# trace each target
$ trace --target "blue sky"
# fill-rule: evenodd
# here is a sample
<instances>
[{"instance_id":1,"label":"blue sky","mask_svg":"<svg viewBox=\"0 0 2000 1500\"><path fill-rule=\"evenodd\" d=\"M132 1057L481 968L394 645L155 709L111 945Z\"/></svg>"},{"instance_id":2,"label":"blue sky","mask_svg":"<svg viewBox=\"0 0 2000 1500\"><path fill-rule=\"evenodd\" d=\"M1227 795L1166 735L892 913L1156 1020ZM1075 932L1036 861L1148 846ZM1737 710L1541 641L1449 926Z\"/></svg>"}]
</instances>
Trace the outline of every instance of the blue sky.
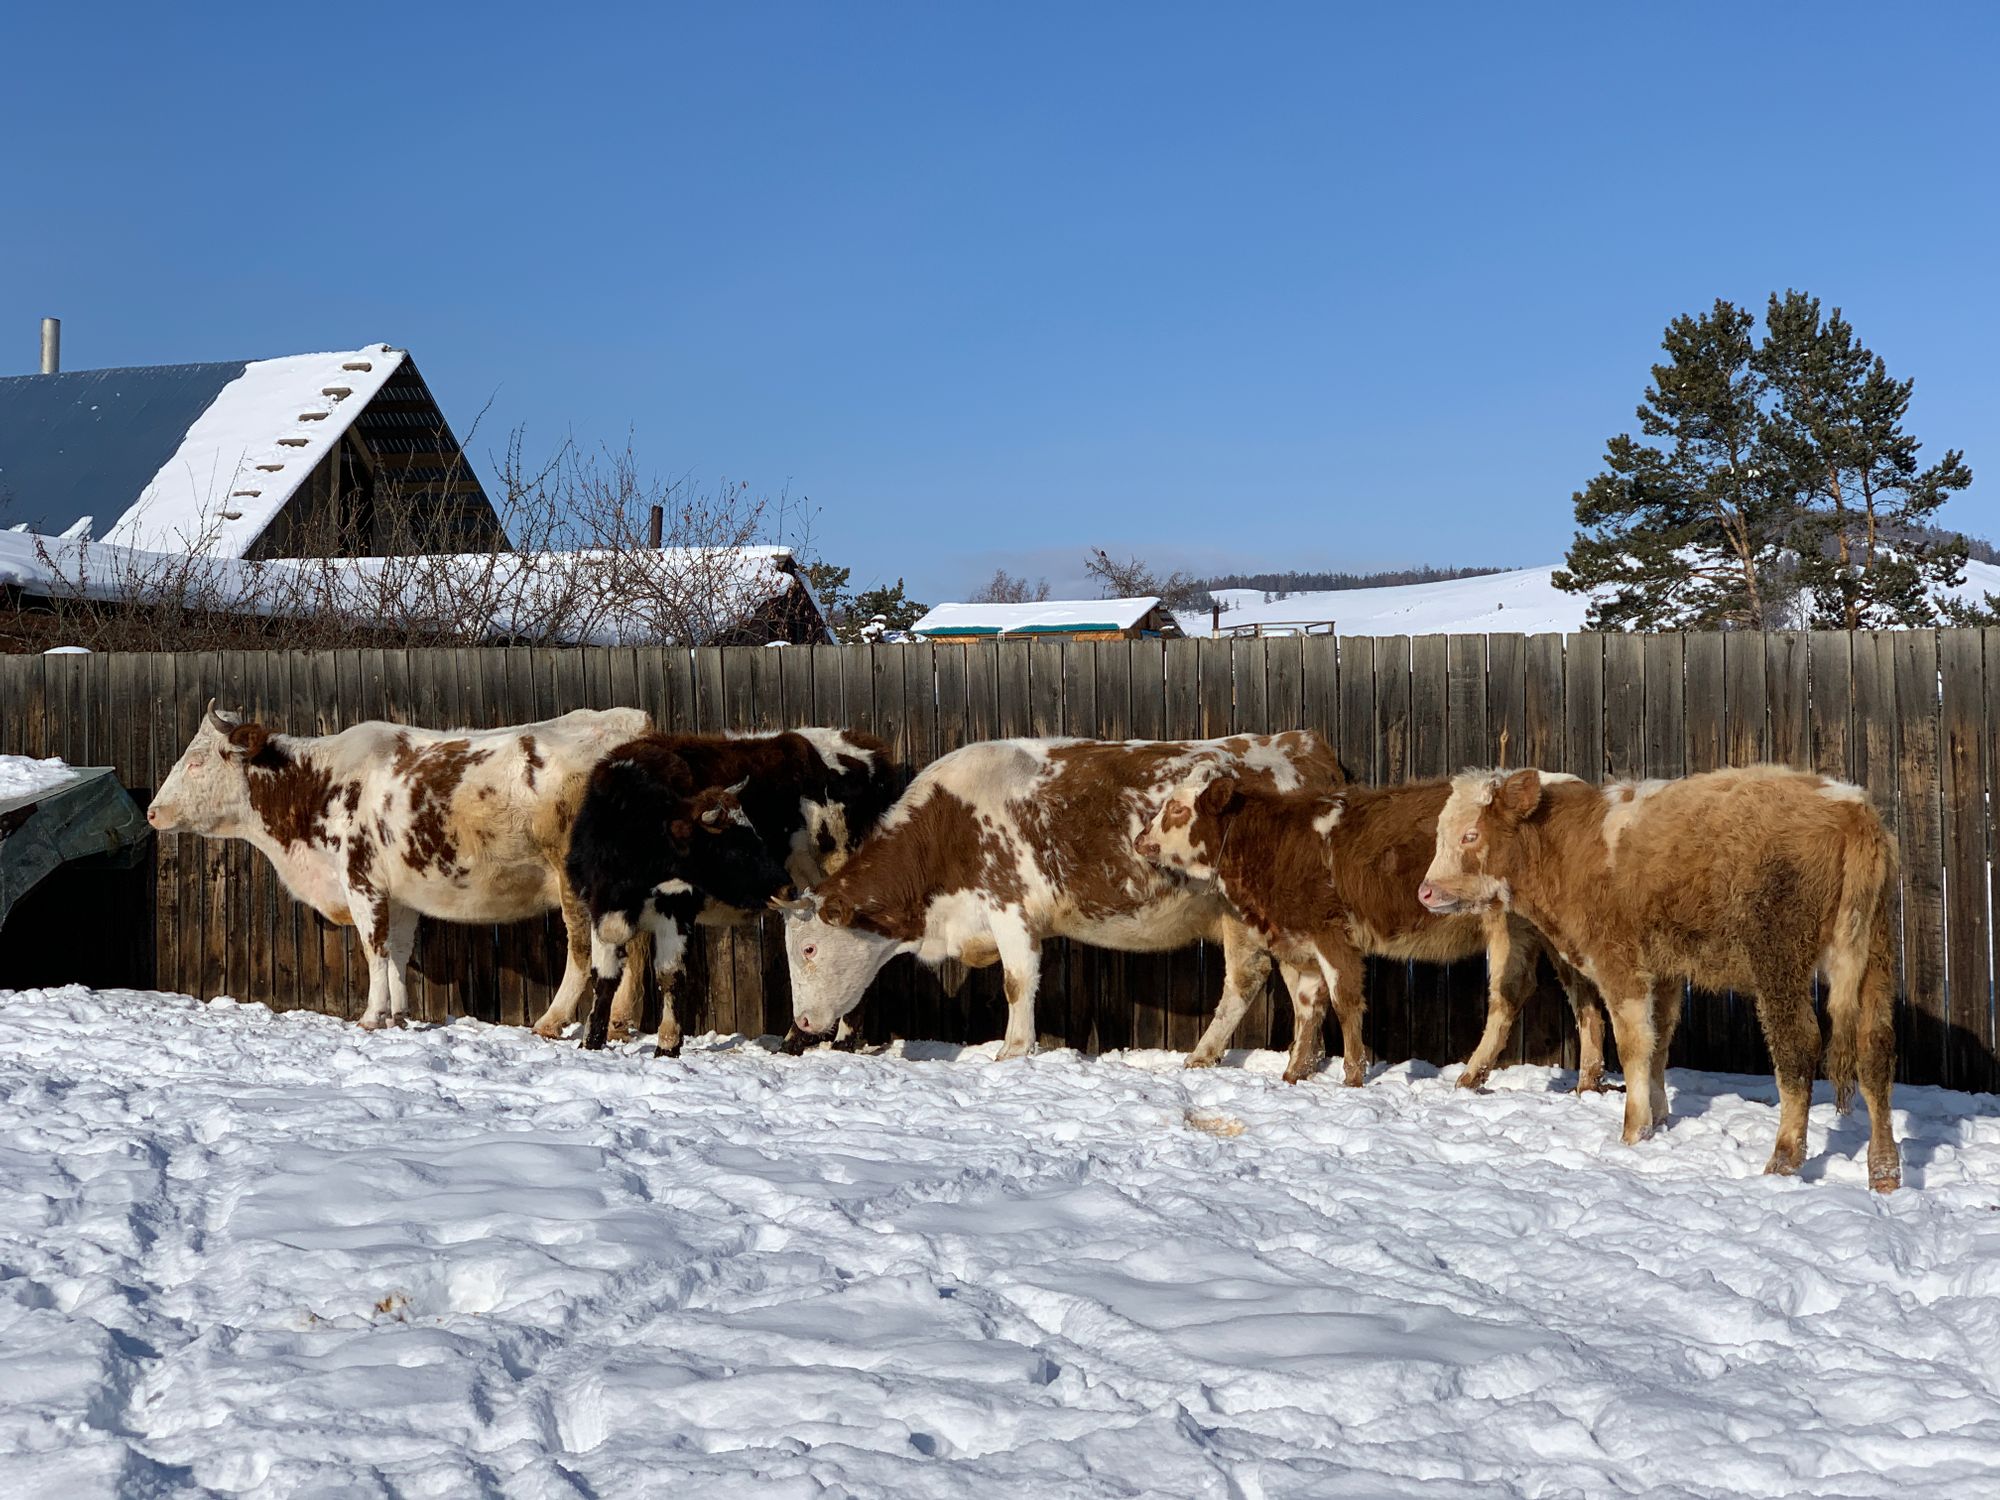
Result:
<instances>
[{"instance_id":1,"label":"blue sky","mask_svg":"<svg viewBox=\"0 0 2000 1500\"><path fill-rule=\"evenodd\" d=\"M1845 308L1861 336L1918 385L1913 428L1933 452L1959 445L1983 481L1947 511L1956 525L2000 539L2000 136L1990 84L2000 66L2000 8L1983 5L1447 6L912 5L120 7L17 3L0 12L0 371L33 369L38 317L63 315L67 368L266 355L384 340L411 348L459 428L491 399L478 451L526 423L528 448L631 441L650 470L810 496L821 550L866 581L902 573L920 598L955 596L1001 563L1075 586L1082 548L1097 543L1192 568L1554 562L1607 435L1628 428L1663 326L1676 313L1797 285Z\"/></svg>"}]
</instances>

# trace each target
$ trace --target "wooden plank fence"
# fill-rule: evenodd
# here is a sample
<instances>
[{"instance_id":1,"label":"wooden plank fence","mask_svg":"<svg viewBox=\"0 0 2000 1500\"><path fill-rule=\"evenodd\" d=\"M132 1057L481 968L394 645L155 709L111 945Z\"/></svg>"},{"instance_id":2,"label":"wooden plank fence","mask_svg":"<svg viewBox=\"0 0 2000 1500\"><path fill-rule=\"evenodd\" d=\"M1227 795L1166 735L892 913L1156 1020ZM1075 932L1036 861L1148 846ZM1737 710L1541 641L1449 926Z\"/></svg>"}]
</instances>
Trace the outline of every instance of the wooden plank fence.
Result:
<instances>
[{"instance_id":1,"label":"wooden plank fence","mask_svg":"<svg viewBox=\"0 0 2000 1500\"><path fill-rule=\"evenodd\" d=\"M854 726L881 735L913 766L973 740L1011 734L1189 738L1305 726L1326 732L1354 778L1387 783L1481 764L1538 765L1587 777L1670 776L1767 758L1844 777L1864 787L1900 838L1900 1072L1905 1079L1995 1090L1996 767L2000 767L2000 629L1925 632L1296 638L898 645L868 647L375 650L0 657L0 750L113 766L142 801L168 772L211 695L285 732L323 734L364 718L479 727L523 722L582 706L639 705L670 729L770 728L806 722ZM160 988L357 1015L367 985L351 939L284 894L266 861L242 843L160 838L151 867L150 982ZM1043 1042L1091 1049L1192 1046L1220 980L1217 954L1123 955L1059 944L1044 967ZM538 1013L560 971L561 946L553 919L496 929L425 925L412 1001L418 1016L522 1023ZM1384 1058L1463 1059L1480 1029L1483 977L1478 963L1445 969L1369 961L1369 1043ZM776 923L704 933L687 979L695 1028L781 1031L790 1006ZM867 1034L985 1040L1003 1027L997 971L976 973L956 995L905 959L880 978L865 1013ZM1675 1064L1756 1072L1768 1067L1751 1004L1737 996L1695 996L1675 1044ZM1575 1037L1550 983L1524 1015L1510 1060L1574 1063ZM1284 1047L1290 1008L1273 989L1249 1011L1238 1044Z\"/></svg>"}]
</instances>

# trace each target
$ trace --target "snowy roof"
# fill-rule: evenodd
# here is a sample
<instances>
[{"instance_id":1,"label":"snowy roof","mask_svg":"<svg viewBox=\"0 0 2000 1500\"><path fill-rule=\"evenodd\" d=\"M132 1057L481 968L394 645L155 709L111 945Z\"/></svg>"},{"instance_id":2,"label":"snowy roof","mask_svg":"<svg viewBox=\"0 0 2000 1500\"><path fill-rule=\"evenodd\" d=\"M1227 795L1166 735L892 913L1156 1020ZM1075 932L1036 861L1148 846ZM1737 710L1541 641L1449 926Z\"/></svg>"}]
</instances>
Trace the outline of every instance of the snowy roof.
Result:
<instances>
[{"instance_id":1,"label":"snowy roof","mask_svg":"<svg viewBox=\"0 0 2000 1500\"><path fill-rule=\"evenodd\" d=\"M910 628L916 635L1011 635L1062 634L1093 631L1122 631L1136 628L1161 604L1158 597L1004 604L988 603L948 603L935 606Z\"/></svg>"},{"instance_id":2,"label":"snowy roof","mask_svg":"<svg viewBox=\"0 0 2000 1500\"><path fill-rule=\"evenodd\" d=\"M205 551L241 558L407 359L407 352L378 343L359 349L241 362L86 371L0 378L0 498L12 501L0 514L0 522L51 536L78 531L97 540L159 552Z\"/></svg>"},{"instance_id":3,"label":"snowy roof","mask_svg":"<svg viewBox=\"0 0 2000 1500\"><path fill-rule=\"evenodd\" d=\"M541 636L557 621L561 638L574 644L629 644L714 637L747 620L768 603L795 589L820 613L788 547L678 548L525 553L500 552L335 559L205 559L191 566L184 555L0 530L0 587L16 586L33 595L136 603L161 602L172 592L199 599L201 606L245 614L292 617L322 606L353 614L380 614L384 626L429 625L496 638ZM445 619L452 608L473 612L475 618Z\"/></svg>"}]
</instances>

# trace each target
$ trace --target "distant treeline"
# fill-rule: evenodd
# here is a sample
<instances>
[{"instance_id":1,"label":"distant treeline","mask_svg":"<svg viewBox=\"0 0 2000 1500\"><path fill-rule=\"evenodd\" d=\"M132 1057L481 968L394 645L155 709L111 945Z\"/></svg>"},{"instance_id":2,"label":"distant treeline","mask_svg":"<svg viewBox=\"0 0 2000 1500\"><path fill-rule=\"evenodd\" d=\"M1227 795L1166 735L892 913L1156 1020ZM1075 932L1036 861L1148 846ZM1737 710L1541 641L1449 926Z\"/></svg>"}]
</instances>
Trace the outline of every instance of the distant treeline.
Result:
<instances>
[{"instance_id":1,"label":"distant treeline","mask_svg":"<svg viewBox=\"0 0 2000 1500\"><path fill-rule=\"evenodd\" d=\"M1251 589L1278 596L1310 592L1435 583L1508 571L1493 566L1437 567L1427 566L1367 573L1292 571L1218 575L1200 580L1201 586L1210 591L1226 589Z\"/></svg>"}]
</instances>

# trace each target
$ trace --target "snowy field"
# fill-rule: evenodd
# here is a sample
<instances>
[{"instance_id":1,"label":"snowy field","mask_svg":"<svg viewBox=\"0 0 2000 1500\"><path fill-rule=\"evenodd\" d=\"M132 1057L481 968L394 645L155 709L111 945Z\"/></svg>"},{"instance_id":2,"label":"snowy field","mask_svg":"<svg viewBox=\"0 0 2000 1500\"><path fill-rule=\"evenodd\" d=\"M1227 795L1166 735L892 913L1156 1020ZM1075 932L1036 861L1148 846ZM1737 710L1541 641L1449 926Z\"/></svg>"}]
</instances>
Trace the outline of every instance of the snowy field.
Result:
<instances>
[{"instance_id":1,"label":"snowy field","mask_svg":"<svg viewBox=\"0 0 2000 1500\"><path fill-rule=\"evenodd\" d=\"M1883 1200L1864 1190L1859 1126L1814 1108L1809 1181L1759 1177L1775 1125L1770 1079L1674 1073L1672 1127L1639 1149L1617 1146L1619 1095L1574 1099L1550 1070L1515 1068L1478 1096L1422 1065L1380 1069L1365 1089L1282 1085L1273 1053L1190 1074L1168 1053L994 1063L978 1050L787 1059L735 1037L698 1040L680 1062L578 1052L477 1022L370 1035L319 1015L79 988L0 995L0 1495L547 1496L1419 1496L1973 1496L2000 1492L2000 1100L1900 1089L1909 1188Z\"/></svg>"},{"instance_id":2,"label":"snowy field","mask_svg":"<svg viewBox=\"0 0 2000 1500\"><path fill-rule=\"evenodd\" d=\"M1335 620L1338 634L1369 636L1408 634L1583 631L1590 600L1556 589L1551 580L1558 567L1553 565L1425 584L1299 593L1266 602L1262 592L1242 589L1216 590L1215 597L1224 604L1223 628L1261 622ZM1967 563L1965 582L1947 594L1978 605L1987 593L2000 593L2000 566L1973 561ZM1176 614L1187 635L1205 637L1211 633L1211 616L1204 610Z\"/></svg>"}]
</instances>

